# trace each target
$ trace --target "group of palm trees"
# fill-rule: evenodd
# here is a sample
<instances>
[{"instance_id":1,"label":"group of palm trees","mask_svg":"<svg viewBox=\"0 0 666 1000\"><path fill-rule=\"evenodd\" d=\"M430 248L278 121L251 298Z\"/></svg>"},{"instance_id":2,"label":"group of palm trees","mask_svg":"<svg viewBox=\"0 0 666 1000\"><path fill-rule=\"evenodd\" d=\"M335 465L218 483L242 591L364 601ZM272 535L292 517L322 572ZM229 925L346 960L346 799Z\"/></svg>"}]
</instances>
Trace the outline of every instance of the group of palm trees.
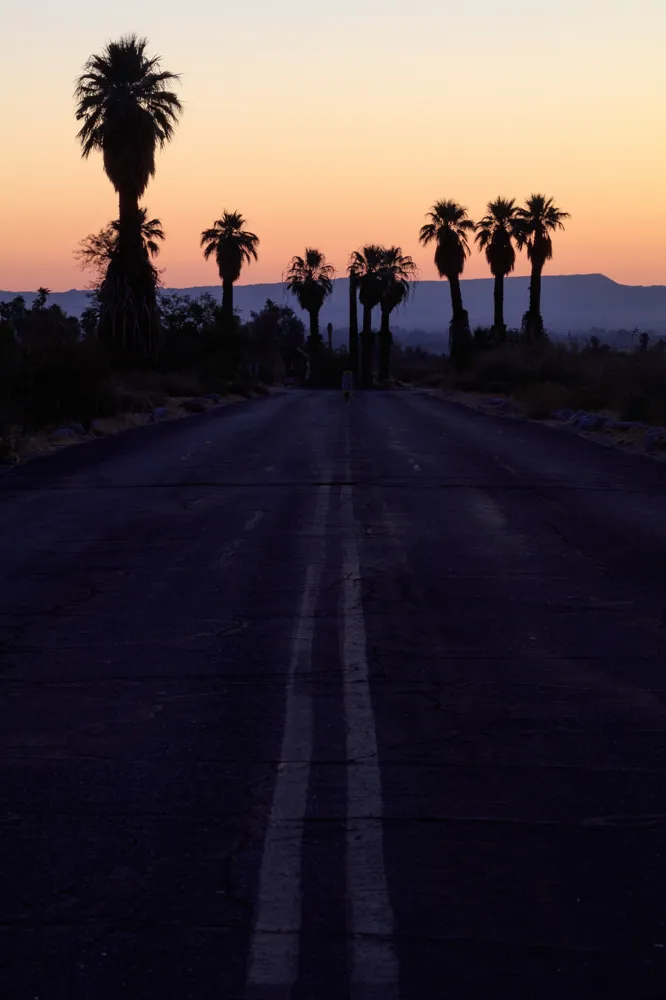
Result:
<instances>
[{"instance_id":1,"label":"group of palm trees","mask_svg":"<svg viewBox=\"0 0 666 1000\"><path fill-rule=\"evenodd\" d=\"M155 170L155 152L172 139L183 107L171 87L180 77L160 69L160 59L146 56L147 41L131 34L107 45L101 55L90 56L76 85L76 119L82 123L78 134L84 158L94 150L101 151L105 171L119 196L119 219L83 242L79 253L84 263L95 265L99 273L99 336L124 363L152 362L159 351L158 274L153 263L164 235L158 219L148 220L147 211L139 203ZM498 198L487 205L487 214L475 225L464 207L449 199L435 202L418 237L423 246L435 245L434 261L440 276L448 278L452 307L448 346L453 359L464 354L471 339L468 317L463 305L460 279L470 253L469 236L474 230L479 249L484 251L495 279L493 329L499 341L506 332L503 311L503 281L514 268L517 251L525 248L531 265L530 299L522 324L528 337L539 337L544 331L540 308L541 272L553 253L552 236L568 216L544 195L534 194L519 208L513 199ZM364 386L372 385L375 353L372 312L379 306L381 319L378 341L378 374L381 382L389 377L391 344L390 313L406 300L418 277L416 263L398 247L370 244L352 253L349 262L349 366ZM227 211L200 235L205 259L215 258L222 283L222 328L228 332L234 324L233 287L245 265L258 258L259 236L247 230L241 213ZM286 286L310 318L309 346L315 370L323 343L319 330L319 311L332 291L335 272L319 249L306 248L303 256L294 256L285 273ZM363 309L359 356L358 301Z\"/></svg>"}]
</instances>

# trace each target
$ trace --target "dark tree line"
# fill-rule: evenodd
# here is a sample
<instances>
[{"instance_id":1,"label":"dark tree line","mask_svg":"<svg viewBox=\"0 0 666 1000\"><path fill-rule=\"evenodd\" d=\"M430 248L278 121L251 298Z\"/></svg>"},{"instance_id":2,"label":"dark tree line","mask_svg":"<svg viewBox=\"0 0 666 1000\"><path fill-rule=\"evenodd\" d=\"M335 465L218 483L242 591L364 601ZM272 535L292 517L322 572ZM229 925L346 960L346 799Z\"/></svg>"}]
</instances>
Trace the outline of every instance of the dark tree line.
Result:
<instances>
[{"instance_id":1,"label":"dark tree line","mask_svg":"<svg viewBox=\"0 0 666 1000\"><path fill-rule=\"evenodd\" d=\"M183 108L173 88L180 76L161 69L160 58L147 56L147 41L132 35L108 44L100 55L91 55L76 85L76 119L82 124L78 134L84 158L96 150L102 153L104 168L118 195L119 218L82 242L76 256L95 273L98 336L116 367L154 366L165 344L157 297L160 275L154 262L165 234L158 218L150 218L140 202L156 169L156 152L173 138ZM552 237L568 216L543 194L532 194L521 208L513 200L499 197L487 205L487 214L475 225L464 207L449 199L434 203L418 236L421 245L435 245L434 261L439 274L449 282L452 311L449 333L449 354L454 362L463 362L473 343L460 280L471 251L469 241L473 233L479 249L484 252L494 278L493 336L498 344L506 337L503 306L505 277L513 271L517 252L525 248L531 267L529 305L523 319L523 332L530 341L545 335L541 310L541 277L544 265L553 255ZM349 366L364 388L373 384L376 356L378 381L385 382L391 373L391 314L406 301L418 277L415 262L399 248L368 244L350 254ZM232 293L244 266L258 259L259 236L248 230L241 212L225 210L200 236L205 259L215 258L222 286L222 303L218 321L219 337L233 338L236 324ZM285 274L285 284L309 319L308 347L313 381L317 383L325 348L318 324L321 308L332 290L335 272L320 250L308 246L302 256L294 256ZM378 308L381 318L378 332L373 331L373 312ZM359 331L358 305L363 313Z\"/></svg>"}]
</instances>

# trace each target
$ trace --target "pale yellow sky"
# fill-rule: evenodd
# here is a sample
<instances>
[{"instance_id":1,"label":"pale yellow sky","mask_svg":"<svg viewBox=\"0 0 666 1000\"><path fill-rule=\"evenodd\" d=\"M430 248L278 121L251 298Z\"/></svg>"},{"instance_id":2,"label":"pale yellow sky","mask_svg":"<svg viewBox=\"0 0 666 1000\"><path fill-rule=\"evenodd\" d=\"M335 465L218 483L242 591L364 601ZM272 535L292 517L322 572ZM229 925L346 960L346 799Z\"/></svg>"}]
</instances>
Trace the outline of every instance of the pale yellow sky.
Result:
<instances>
[{"instance_id":1,"label":"pale yellow sky","mask_svg":"<svg viewBox=\"0 0 666 1000\"><path fill-rule=\"evenodd\" d=\"M450 197L462 202L477 219L490 198L544 192L572 215L566 233L557 236L550 273L603 272L615 280L635 284L666 283L663 233L666 229L665 61L666 5L662 0L509 0L470 0L455 11L433 0L342 0L324 12L305 0L254 0L235 9L205 0L186 10L174 0L120 1L108 10L75 0L54 4L33 0L13 8L4 27L14 43L0 62L2 155L0 171L0 289L30 290L44 284L56 291L86 284L71 254L79 239L117 216L117 202L98 155L82 162L75 138L73 83L87 57L110 39L131 31L149 37L150 51L162 54L164 67L182 74L181 96L186 110L172 146L158 157L157 176L148 189L144 204L163 221L168 237L159 262L168 286L216 283L215 265L200 258L199 234L224 209L239 209L261 239L260 261L243 273L242 283L278 280L291 256L314 244L342 271L350 251L365 242L397 243L418 261L424 278L436 276L431 251L418 248L417 233L433 200ZM486 261L476 252L465 269L468 278L488 275ZM515 273L528 273L524 258Z\"/></svg>"}]
</instances>

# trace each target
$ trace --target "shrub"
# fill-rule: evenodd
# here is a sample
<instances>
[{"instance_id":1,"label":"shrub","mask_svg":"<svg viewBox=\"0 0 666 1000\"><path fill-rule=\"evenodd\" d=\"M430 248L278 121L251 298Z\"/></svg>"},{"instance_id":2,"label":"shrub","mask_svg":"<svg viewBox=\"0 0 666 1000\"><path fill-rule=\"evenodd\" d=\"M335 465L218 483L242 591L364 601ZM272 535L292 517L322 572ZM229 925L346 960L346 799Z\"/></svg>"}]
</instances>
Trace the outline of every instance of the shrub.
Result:
<instances>
[{"instance_id":1,"label":"shrub","mask_svg":"<svg viewBox=\"0 0 666 1000\"><path fill-rule=\"evenodd\" d=\"M543 383L536 383L524 390L520 398L525 404L525 413L530 419L543 420L550 418L555 410L564 408L569 405L569 393L567 387L557 383L545 382Z\"/></svg>"},{"instance_id":2,"label":"shrub","mask_svg":"<svg viewBox=\"0 0 666 1000\"><path fill-rule=\"evenodd\" d=\"M240 396L244 398L248 399L252 397L252 393L250 389L245 385L239 382L235 382L229 386L229 390L230 394Z\"/></svg>"},{"instance_id":3,"label":"shrub","mask_svg":"<svg viewBox=\"0 0 666 1000\"><path fill-rule=\"evenodd\" d=\"M73 419L89 427L90 420L100 414L100 409L108 405L109 395L108 383L109 367L106 359L95 342L57 342L51 345L40 344L27 350L24 355L19 388L22 392L24 422L26 426L38 427L65 419Z\"/></svg>"}]
</instances>

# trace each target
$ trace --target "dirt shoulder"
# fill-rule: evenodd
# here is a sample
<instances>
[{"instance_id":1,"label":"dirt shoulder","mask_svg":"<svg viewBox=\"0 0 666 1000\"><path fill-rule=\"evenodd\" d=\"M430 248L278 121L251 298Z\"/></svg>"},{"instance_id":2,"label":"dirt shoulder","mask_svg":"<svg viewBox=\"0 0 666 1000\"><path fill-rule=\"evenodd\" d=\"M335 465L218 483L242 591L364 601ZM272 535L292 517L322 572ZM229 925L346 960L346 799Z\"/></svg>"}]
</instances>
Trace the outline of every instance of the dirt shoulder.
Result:
<instances>
[{"instance_id":1,"label":"dirt shoulder","mask_svg":"<svg viewBox=\"0 0 666 1000\"><path fill-rule=\"evenodd\" d=\"M580 436L606 447L614 448L641 455L661 462L666 461L666 428L654 426L643 422L620 421L617 414L606 411L600 413L580 410L575 411L563 409L544 419L534 419L528 415L527 406L511 397L488 393L470 392L446 388L420 388L415 391L481 412L504 420L527 421L549 426L563 432Z\"/></svg>"},{"instance_id":2,"label":"dirt shoulder","mask_svg":"<svg viewBox=\"0 0 666 1000\"><path fill-rule=\"evenodd\" d=\"M0 468L8 468L88 442L107 438L140 428L182 419L213 410L284 392L284 388L263 386L255 391L248 391L247 395L231 393L223 395L215 393L194 397L176 396L167 398L163 405L144 412L123 412L117 415L94 419L87 430L75 421L68 421L46 427L35 433L21 433L14 430L12 434L11 452L7 460L0 462Z\"/></svg>"}]
</instances>

